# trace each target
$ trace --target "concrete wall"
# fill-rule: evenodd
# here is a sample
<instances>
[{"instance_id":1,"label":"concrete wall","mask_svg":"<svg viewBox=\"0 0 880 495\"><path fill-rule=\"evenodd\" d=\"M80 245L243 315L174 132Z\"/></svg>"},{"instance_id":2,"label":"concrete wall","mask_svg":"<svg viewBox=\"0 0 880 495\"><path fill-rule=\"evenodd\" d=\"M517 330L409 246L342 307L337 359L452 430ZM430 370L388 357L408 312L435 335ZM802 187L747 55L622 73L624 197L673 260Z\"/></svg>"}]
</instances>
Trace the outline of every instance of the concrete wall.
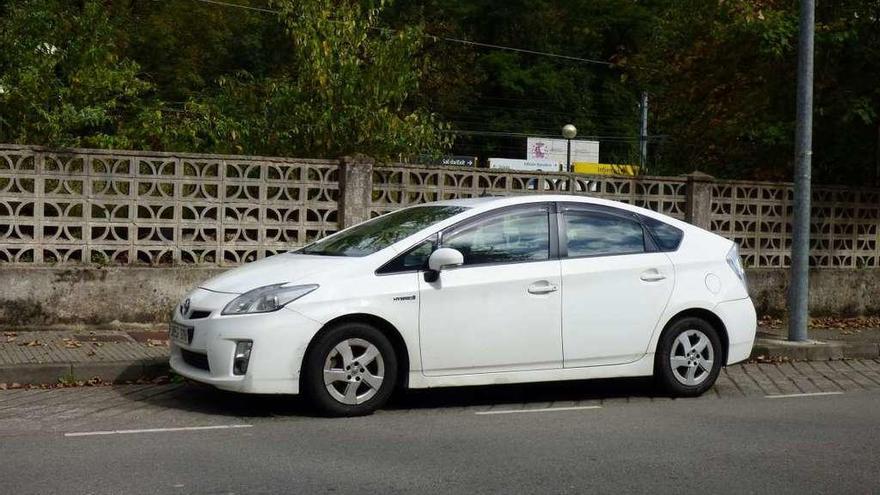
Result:
<instances>
[{"instance_id":1,"label":"concrete wall","mask_svg":"<svg viewBox=\"0 0 880 495\"><path fill-rule=\"evenodd\" d=\"M880 314L880 270L870 269L823 268L810 271L810 311L813 316L855 316ZM747 269L750 291L753 298L759 315L783 316L786 311L786 295L788 288L788 269L761 268L757 269Z\"/></svg>"},{"instance_id":2,"label":"concrete wall","mask_svg":"<svg viewBox=\"0 0 880 495\"><path fill-rule=\"evenodd\" d=\"M2 267L0 271L0 325L105 324L115 321L127 323L156 323L165 321L172 309L191 288L226 269L221 268L84 267L80 268L25 267ZM875 270L841 269L821 269L811 273L811 310L814 315L855 315L880 314L880 274ZM786 307L787 269L750 269L749 274L751 289L759 315L783 315Z\"/></svg>"},{"instance_id":3,"label":"concrete wall","mask_svg":"<svg viewBox=\"0 0 880 495\"><path fill-rule=\"evenodd\" d=\"M172 309L190 289L227 269L219 268L79 267L75 268L27 267L2 267L0 271L0 324L21 325L41 325L63 323L101 324L115 321L149 323L166 321Z\"/></svg>"}]
</instances>

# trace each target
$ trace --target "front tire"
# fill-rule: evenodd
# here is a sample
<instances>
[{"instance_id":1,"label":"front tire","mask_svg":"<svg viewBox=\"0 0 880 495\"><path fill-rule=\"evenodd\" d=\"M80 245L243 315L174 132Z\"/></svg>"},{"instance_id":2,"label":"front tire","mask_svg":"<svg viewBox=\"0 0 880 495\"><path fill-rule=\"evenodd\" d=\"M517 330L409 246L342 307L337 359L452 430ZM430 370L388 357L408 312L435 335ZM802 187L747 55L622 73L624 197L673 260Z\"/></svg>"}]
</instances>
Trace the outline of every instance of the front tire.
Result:
<instances>
[{"instance_id":1,"label":"front tire","mask_svg":"<svg viewBox=\"0 0 880 495\"><path fill-rule=\"evenodd\" d=\"M370 414L385 404L393 391L397 375L397 359L390 341L383 333L368 324L353 322L339 325L319 336L307 355L304 364L304 390L319 412L331 416L358 416Z\"/></svg>"},{"instance_id":2,"label":"front tire","mask_svg":"<svg viewBox=\"0 0 880 495\"><path fill-rule=\"evenodd\" d=\"M674 322L661 338L658 344L655 360L655 377L661 387L673 396L690 397L701 395L714 385L722 366L723 352L717 330L705 320L695 317L687 317Z\"/></svg>"}]
</instances>

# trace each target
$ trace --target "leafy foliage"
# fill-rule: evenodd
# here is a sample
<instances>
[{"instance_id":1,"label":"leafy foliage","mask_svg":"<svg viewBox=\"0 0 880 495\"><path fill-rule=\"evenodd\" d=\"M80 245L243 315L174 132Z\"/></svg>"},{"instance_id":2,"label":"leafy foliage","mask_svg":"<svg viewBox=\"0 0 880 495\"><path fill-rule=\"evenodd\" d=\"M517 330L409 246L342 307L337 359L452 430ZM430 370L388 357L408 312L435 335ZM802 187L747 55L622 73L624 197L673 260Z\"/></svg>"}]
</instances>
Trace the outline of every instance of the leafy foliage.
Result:
<instances>
[{"instance_id":1,"label":"leafy foliage","mask_svg":"<svg viewBox=\"0 0 880 495\"><path fill-rule=\"evenodd\" d=\"M798 20L797 2L786 0L744 0L709 2L698 0L681 0L668 3L659 11L652 38L635 60L649 70L633 72L640 84L650 88L654 99L655 132L671 136L662 148L661 162L668 173L698 169L723 177L787 180L791 177L794 153ZM814 177L821 182L845 182L862 183L874 179L875 154L880 146L880 93L875 82L880 74L877 57L880 46L880 3L841 0L821 5L817 13L814 143Z\"/></svg>"},{"instance_id":2,"label":"leafy foliage","mask_svg":"<svg viewBox=\"0 0 880 495\"><path fill-rule=\"evenodd\" d=\"M26 0L7 4L0 25L0 140L68 146L128 147L135 145L127 136L127 127L138 120L145 103L140 98L151 90L151 84L139 77L139 64L122 56L123 46L115 36L121 26L99 2L89 0L81 9L63 1Z\"/></svg>"},{"instance_id":3,"label":"leafy foliage","mask_svg":"<svg viewBox=\"0 0 880 495\"><path fill-rule=\"evenodd\" d=\"M630 86L626 73L609 66L542 57L538 55L488 49L439 41L425 46L425 58L431 80L424 88L424 98L457 129L467 132L456 140L456 150L461 154L522 157L525 151L525 138L486 135L492 133L514 133L559 137L563 125L573 123L581 136L610 135L622 137L621 142L607 141L603 144L605 161L628 161L635 146L638 129L638 89ZM637 3L627 0L573 0L566 2L543 0L517 0L505 2L503 8L491 0L433 1L399 2L390 18L392 24L426 22L426 30L437 35L545 52L571 55L624 66L650 28L650 11Z\"/></svg>"},{"instance_id":4,"label":"leafy foliage","mask_svg":"<svg viewBox=\"0 0 880 495\"><path fill-rule=\"evenodd\" d=\"M331 4L317 0L231 0L235 3L280 11L276 14L186 0L139 2L128 0L0 0L0 141L38 144L326 157L361 151L382 158L449 152L483 156L523 156L525 135L559 136L561 125L575 123L581 136L602 136L602 162L633 163L637 151L639 93L650 93L651 173L680 173L698 169L724 178L789 179L792 169L798 24L796 0L527 0L500 3L489 0L342 0ZM817 17L814 178L821 183L863 183L874 180L880 158L880 3L857 0L819 2ZM612 64L607 66L449 42L447 37L576 56Z\"/></svg>"},{"instance_id":5,"label":"leafy foliage","mask_svg":"<svg viewBox=\"0 0 880 495\"><path fill-rule=\"evenodd\" d=\"M292 154L300 156L334 156L357 151L385 157L415 150L442 150L451 143L440 121L432 114L411 104L411 96L418 92L419 74L412 59L421 38L416 26L398 33L374 32L383 3L341 2L331 11L323 1L275 1L273 5L281 15L257 20L251 14L238 24L240 13L168 2L157 12L144 12L121 3L116 14L96 0L86 0L81 7L65 2L30 1L6 5L2 22L2 100L0 136L1 140L65 146L124 147L259 154ZM195 48L186 45L196 40L182 33L180 18L192 20L195 30L206 35ZM134 30L137 48L126 49L124 34L136 26L145 26L145 31ZM252 58L220 49L224 42L245 49ZM291 50L274 58L259 54L269 47ZM218 24L208 25L196 18L199 10ZM142 48L149 41L166 48L157 52ZM263 26L250 32L241 27ZM143 66L130 56L140 57Z\"/></svg>"}]
</instances>

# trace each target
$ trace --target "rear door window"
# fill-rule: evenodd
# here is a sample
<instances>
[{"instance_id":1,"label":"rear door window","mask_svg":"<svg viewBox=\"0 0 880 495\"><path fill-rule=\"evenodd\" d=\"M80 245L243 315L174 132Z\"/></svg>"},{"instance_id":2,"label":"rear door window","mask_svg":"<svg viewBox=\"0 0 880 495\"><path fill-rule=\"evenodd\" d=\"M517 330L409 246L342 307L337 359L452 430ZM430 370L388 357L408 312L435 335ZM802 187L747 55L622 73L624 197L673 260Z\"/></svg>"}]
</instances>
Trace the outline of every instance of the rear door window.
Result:
<instances>
[{"instance_id":1,"label":"rear door window","mask_svg":"<svg viewBox=\"0 0 880 495\"><path fill-rule=\"evenodd\" d=\"M635 218L589 210L567 209L563 211L563 226L568 257L604 256L643 253L646 249L644 230L640 222Z\"/></svg>"},{"instance_id":2,"label":"rear door window","mask_svg":"<svg viewBox=\"0 0 880 495\"><path fill-rule=\"evenodd\" d=\"M682 240L684 234L682 230L661 221L645 216L641 217L643 223L650 233L660 250L668 252L677 250Z\"/></svg>"}]
</instances>

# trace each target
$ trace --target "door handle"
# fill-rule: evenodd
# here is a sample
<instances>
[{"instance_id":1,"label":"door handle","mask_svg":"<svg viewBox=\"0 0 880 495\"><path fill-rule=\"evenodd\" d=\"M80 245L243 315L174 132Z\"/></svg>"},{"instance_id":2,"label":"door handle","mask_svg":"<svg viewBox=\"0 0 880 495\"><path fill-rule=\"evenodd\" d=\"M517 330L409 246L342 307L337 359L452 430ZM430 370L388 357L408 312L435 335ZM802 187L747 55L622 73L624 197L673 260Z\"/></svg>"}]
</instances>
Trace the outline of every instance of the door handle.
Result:
<instances>
[{"instance_id":1,"label":"door handle","mask_svg":"<svg viewBox=\"0 0 880 495\"><path fill-rule=\"evenodd\" d=\"M667 278L656 269L652 269L642 273L640 276L641 281L652 282L661 281Z\"/></svg>"},{"instance_id":2,"label":"door handle","mask_svg":"<svg viewBox=\"0 0 880 495\"><path fill-rule=\"evenodd\" d=\"M535 295L546 294L554 292L558 290L558 286L554 284L550 283L546 281L536 282L532 284L528 287L528 292Z\"/></svg>"}]
</instances>

